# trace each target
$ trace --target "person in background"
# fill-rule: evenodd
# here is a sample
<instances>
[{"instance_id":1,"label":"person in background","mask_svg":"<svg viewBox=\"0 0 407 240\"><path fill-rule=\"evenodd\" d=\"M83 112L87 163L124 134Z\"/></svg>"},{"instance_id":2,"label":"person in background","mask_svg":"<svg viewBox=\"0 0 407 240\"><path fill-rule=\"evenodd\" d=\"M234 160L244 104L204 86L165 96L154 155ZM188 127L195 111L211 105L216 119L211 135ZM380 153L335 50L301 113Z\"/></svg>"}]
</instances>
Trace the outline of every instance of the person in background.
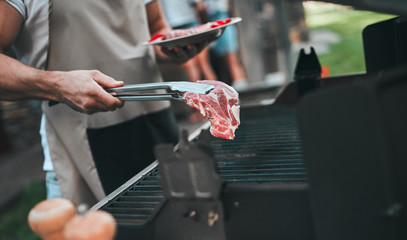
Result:
<instances>
[{"instance_id":1,"label":"person in background","mask_svg":"<svg viewBox=\"0 0 407 240\"><path fill-rule=\"evenodd\" d=\"M2 118L2 110L0 105L0 154L1 154L9 150L10 149L10 145L7 138L5 131L3 127L3 122L1 116Z\"/></svg>"},{"instance_id":2,"label":"person in background","mask_svg":"<svg viewBox=\"0 0 407 240\"><path fill-rule=\"evenodd\" d=\"M159 2L152 0L115 1L105 0L0 0L0 100L15 100L31 98L56 101L61 103L53 105L48 101L44 101L42 106L43 114L41 126L41 134L45 157L44 168L47 173L47 197L62 197L72 200L75 204L84 203L92 205L120 186L155 160L153 150L155 145L161 143L177 143L179 134L177 125L168 101L152 102L129 102L125 104L103 89L129 84L162 81L155 60L183 63L201 51L207 45L205 43L171 49L142 45L152 35L166 32L171 30L163 18ZM17 50L18 61L2 53L11 46Z\"/></svg>"},{"instance_id":3,"label":"person in background","mask_svg":"<svg viewBox=\"0 0 407 240\"><path fill-rule=\"evenodd\" d=\"M185 29L194 27L200 24L197 18L196 9L196 5L200 3L200 0L159 0L161 1L164 13L169 24L173 29ZM204 79L211 80L216 80L217 77L213 70L209 61L208 52L207 48L200 53L195 57L189 60L182 65L184 69L188 76L189 80L193 82Z\"/></svg>"},{"instance_id":4,"label":"person in background","mask_svg":"<svg viewBox=\"0 0 407 240\"><path fill-rule=\"evenodd\" d=\"M238 54L237 29L234 25L231 25L226 28L222 36L215 42L210 45L211 49L216 55L220 57L225 58L232 80L232 86L238 91L242 90L247 88L247 84L246 75L243 67L240 61ZM209 21L215 21L221 19L225 19L229 18L230 5L228 0L201 0L205 2L199 10L197 11L202 12L206 10Z\"/></svg>"}]
</instances>

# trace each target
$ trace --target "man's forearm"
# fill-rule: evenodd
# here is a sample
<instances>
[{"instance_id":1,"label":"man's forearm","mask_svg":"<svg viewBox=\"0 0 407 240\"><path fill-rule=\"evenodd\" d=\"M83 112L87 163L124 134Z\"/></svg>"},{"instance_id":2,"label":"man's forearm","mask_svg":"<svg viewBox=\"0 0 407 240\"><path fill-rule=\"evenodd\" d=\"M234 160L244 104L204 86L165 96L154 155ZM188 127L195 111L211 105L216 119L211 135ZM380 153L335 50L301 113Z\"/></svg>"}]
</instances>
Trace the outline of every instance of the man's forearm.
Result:
<instances>
[{"instance_id":1,"label":"man's forearm","mask_svg":"<svg viewBox=\"0 0 407 240\"><path fill-rule=\"evenodd\" d=\"M75 110L86 113L93 113L103 111L112 111L123 106L123 102L103 89L123 86L123 82L114 80L114 79L96 70L57 71L46 71L33 68L25 65L17 61L0 53L0 100L40 99L45 99L58 101L66 104Z\"/></svg>"},{"instance_id":2,"label":"man's forearm","mask_svg":"<svg viewBox=\"0 0 407 240\"><path fill-rule=\"evenodd\" d=\"M12 100L29 99L40 99L59 100L56 92L58 79L60 77L60 73L40 70L28 66L3 54L0 54L0 100Z\"/></svg>"}]
</instances>

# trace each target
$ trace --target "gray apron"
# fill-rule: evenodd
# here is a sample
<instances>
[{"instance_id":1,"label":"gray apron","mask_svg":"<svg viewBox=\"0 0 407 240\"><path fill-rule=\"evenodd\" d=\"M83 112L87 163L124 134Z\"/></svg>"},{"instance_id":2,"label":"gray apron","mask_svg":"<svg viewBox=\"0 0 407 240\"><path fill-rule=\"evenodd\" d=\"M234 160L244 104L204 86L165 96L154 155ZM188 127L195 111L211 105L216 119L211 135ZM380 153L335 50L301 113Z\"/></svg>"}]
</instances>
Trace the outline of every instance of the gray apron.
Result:
<instances>
[{"instance_id":1,"label":"gray apron","mask_svg":"<svg viewBox=\"0 0 407 240\"><path fill-rule=\"evenodd\" d=\"M153 48L140 45L149 38L149 33L145 8L144 0L50 0L50 46L48 58L48 70L60 70L67 71L71 70L96 69L118 80L122 80L126 84L161 81L155 61ZM102 186L92 157L86 132L86 128L100 128L114 125L152 112L156 112L169 107L169 102L152 102L127 102L123 108L113 112L88 115L76 112L64 104L60 104L50 107L45 101L42 107L46 120L46 132L52 161L59 183L62 197L70 199L75 203L84 203L92 204L104 198L105 194Z\"/></svg>"}]
</instances>

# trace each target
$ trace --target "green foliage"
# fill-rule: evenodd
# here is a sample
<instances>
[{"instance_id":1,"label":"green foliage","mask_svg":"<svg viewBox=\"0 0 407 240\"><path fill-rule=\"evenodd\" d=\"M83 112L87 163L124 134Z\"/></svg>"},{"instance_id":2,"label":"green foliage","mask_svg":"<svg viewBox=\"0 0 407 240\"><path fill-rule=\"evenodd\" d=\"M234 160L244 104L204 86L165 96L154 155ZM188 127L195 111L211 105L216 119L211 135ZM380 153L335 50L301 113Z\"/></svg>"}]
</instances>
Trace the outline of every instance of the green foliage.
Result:
<instances>
[{"instance_id":1,"label":"green foliage","mask_svg":"<svg viewBox=\"0 0 407 240\"><path fill-rule=\"evenodd\" d=\"M330 67L332 76L356 73L365 72L365 66L363 46L362 33L363 29L368 25L395 17L396 16L366 11L355 10L350 8L336 5L319 3L314 3L310 5L305 4L307 26L312 30L329 30L339 35L341 39L340 42L332 44L330 47L331 52L324 54L318 54L321 65L326 65Z\"/></svg>"},{"instance_id":2,"label":"green foliage","mask_svg":"<svg viewBox=\"0 0 407 240\"><path fill-rule=\"evenodd\" d=\"M29 211L39 202L45 199L46 194L45 183L44 181L39 181L35 182L30 182L24 185L20 196L8 207L1 212L0 217L0 240L39 240L40 238L34 234L31 230L28 225L27 218Z\"/></svg>"}]
</instances>

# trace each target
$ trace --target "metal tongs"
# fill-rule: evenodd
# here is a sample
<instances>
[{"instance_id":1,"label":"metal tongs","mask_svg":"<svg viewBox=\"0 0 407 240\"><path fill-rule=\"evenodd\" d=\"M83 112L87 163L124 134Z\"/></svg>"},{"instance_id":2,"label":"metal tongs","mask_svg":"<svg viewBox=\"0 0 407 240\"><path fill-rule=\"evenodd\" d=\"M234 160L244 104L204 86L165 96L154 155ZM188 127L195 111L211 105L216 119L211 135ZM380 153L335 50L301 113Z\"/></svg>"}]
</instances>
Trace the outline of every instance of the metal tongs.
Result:
<instances>
[{"instance_id":1,"label":"metal tongs","mask_svg":"<svg viewBox=\"0 0 407 240\"><path fill-rule=\"evenodd\" d=\"M118 98L123 101L150 101L171 100L175 100L182 101L183 93L188 92L200 94L207 94L216 87L206 84L197 83L181 81L176 81L174 82L146 83L144 84L132 84L120 87L106 89L107 92L116 93L114 96ZM166 89L167 93L163 94L155 93L144 93L146 94L133 93L131 92L150 90L156 90L159 89Z\"/></svg>"}]
</instances>

